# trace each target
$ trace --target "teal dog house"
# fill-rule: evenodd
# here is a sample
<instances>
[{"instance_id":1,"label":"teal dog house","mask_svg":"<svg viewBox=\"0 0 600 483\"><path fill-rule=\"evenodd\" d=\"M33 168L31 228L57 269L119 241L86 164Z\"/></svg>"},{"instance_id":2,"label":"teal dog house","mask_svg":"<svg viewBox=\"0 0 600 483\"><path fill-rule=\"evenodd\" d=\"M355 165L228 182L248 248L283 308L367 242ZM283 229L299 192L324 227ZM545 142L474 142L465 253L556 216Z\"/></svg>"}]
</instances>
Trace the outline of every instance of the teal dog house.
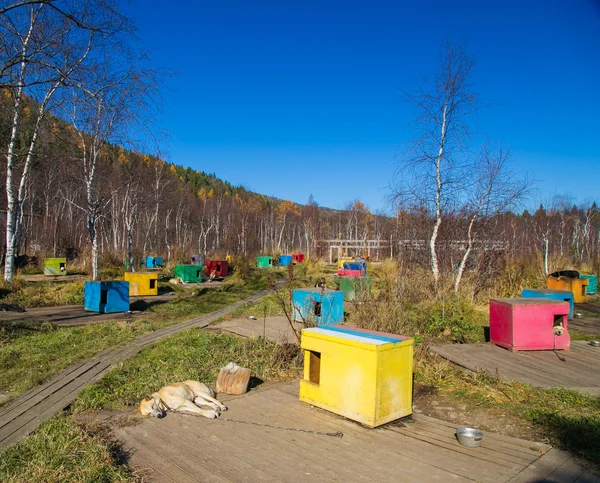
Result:
<instances>
[{"instance_id":1,"label":"teal dog house","mask_svg":"<svg viewBox=\"0 0 600 483\"><path fill-rule=\"evenodd\" d=\"M293 320L301 322L314 321L319 326L331 326L337 324L342 323L344 319L344 295L342 292L318 288L293 289L292 296L292 304Z\"/></svg>"},{"instance_id":2,"label":"teal dog house","mask_svg":"<svg viewBox=\"0 0 600 483\"><path fill-rule=\"evenodd\" d=\"M523 289L521 296L523 298L545 298L554 300L559 301L564 301L569 303L569 311L568 318L571 319L573 318L574 310L574 296L572 292L564 290L552 289L542 288L544 289Z\"/></svg>"},{"instance_id":3,"label":"teal dog house","mask_svg":"<svg viewBox=\"0 0 600 483\"><path fill-rule=\"evenodd\" d=\"M595 295L597 292L597 288L598 278L596 275L588 274L581 274L580 273L579 278L584 278L589 280L589 283L587 287L587 295Z\"/></svg>"},{"instance_id":4,"label":"teal dog house","mask_svg":"<svg viewBox=\"0 0 600 483\"><path fill-rule=\"evenodd\" d=\"M84 310L89 311L103 313L116 313L129 311L129 282L121 281L100 281L96 282L85 282L84 293Z\"/></svg>"}]
</instances>

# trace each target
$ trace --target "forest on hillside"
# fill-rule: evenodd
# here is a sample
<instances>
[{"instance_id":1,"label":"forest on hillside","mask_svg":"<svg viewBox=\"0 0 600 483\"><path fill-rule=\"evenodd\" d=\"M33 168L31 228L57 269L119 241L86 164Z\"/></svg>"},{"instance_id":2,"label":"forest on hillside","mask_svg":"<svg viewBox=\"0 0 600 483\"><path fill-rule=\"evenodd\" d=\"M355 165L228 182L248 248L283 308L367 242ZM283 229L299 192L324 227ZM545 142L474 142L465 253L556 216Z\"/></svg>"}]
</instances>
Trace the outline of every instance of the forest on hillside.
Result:
<instances>
[{"instance_id":1,"label":"forest on hillside","mask_svg":"<svg viewBox=\"0 0 600 483\"><path fill-rule=\"evenodd\" d=\"M3 2L0 8L0 171L7 193L0 200L5 235L2 245L5 280L11 283L15 256L66 256L91 261L93 279L98 276L98 261L117 263L147 255L163 256L169 265L188 260L193 253L210 257L303 252L310 258L336 256L344 251L329 252L330 240L354 240L350 254L378 259L390 257L431 268L436 280L459 269L455 289L464 270L484 278L514 260L538 258L540 271L547 273L568 264L598 271L600 214L594 201L576 204L567 195L549 199L532 214L522 211L531 185L507 168L511 152L501 147L483 146L463 151L464 141L472 139L469 124L477 106L468 78L475 61L459 46L447 45L434 90L410 99L424 109L416 118L415 148L398 162L405 168L390 201L389 215L373 213L359 200L349 201L345 210L334 210L319 206L308 192L306 205L254 193L197 170L165 162L160 154L161 128L154 125L164 74L147 63L147 57L131 44L134 30L131 21L119 12L118 3L110 0L34 0L30 2Z\"/></svg>"}]
</instances>

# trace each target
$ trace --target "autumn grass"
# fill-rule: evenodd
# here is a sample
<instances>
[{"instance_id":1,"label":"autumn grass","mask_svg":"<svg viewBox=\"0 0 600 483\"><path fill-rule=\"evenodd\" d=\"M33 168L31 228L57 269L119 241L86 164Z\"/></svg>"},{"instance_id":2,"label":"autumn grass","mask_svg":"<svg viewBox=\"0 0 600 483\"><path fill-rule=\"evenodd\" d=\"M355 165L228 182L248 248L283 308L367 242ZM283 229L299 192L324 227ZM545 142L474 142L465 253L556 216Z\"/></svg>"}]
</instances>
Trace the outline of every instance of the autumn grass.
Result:
<instances>
[{"instance_id":1,"label":"autumn grass","mask_svg":"<svg viewBox=\"0 0 600 483\"><path fill-rule=\"evenodd\" d=\"M267 287L264 278L256 275L245 283L225 284L218 287L204 288L201 285L167 303L151 306L144 317L126 321L117 321L75 328L60 328L50 323L28 322L3 322L0 326L0 391L9 391L17 394L27 390L41 383L70 365L89 358L102 350L133 339L147 332L157 330L180 321L199 316L221 308L259 291Z\"/></svg>"},{"instance_id":2,"label":"autumn grass","mask_svg":"<svg viewBox=\"0 0 600 483\"><path fill-rule=\"evenodd\" d=\"M217 334L199 329L191 329L161 341L125 362L117 369L112 370L99 382L85 389L73 404L72 409L76 412L103 409L121 409L137 404L141 398L172 382L190 379L203 381L208 384L214 383L221 367L232 361L244 367L250 368L254 376L262 380L277 379L287 379L299 376L302 363L300 349L295 345L289 344L281 345L258 338L245 339L231 334Z\"/></svg>"},{"instance_id":3,"label":"autumn grass","mask_svg":"<svg viewBox=\"0 0 600 483\"><path fill-rule=\"evenodd\" d=\"M118 446L100 434L92 434L77 424L73 418L63 414L44 422L36 432L1 453L0 464L0 481L7 483L32 483L59 482L64 483L87 482L128 482L139 481L121 461Z\"/></svg>"},{"instance_id":4,"label":"autumn grass","mask_svg":"<svg viewBox=\"0 0 600 483\"><path fill-rule=\"evenodd\" d=\"M33 282L27 282L21 279L17 278L13 284L9 285L3 282L0 285L0 302L7 304L14 304L24 308L29 308L83 304L84 281L63 281Z\"/></svg>"}]
</instances>

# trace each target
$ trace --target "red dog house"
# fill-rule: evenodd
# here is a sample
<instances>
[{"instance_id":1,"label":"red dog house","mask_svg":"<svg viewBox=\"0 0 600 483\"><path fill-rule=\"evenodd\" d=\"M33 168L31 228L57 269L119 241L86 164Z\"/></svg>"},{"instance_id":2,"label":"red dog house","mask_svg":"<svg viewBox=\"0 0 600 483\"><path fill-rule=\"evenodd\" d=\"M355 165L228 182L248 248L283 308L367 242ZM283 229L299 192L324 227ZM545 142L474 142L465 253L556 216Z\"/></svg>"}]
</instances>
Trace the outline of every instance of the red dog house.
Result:
<instances>
[{"instance_id":1,"label":"red dog house","mask_svg":"<svg viewBox=\"0 0 600 483\"><path fill-rule=\"evenodd\" d=\"M364 271L360 270L339 269L337 273L339 275L337 276L354 277L360 277L365 275Z\"/></svg>"},{"instance_id":2,"label":"red dog house","mask_svg":"<svg viewBox=\"0 0 600 483\"><path fill-rule=\"evenodd\" d=\"M293 263L303 263L305 259L305 255L301 253L296 253L298 254L292 254L292 259Z\"/></svg>"},{"instance_id":3,"label":"red dog house","mask_svg":"<svg viewBox=\"0 0 600 483\"><path fill-rule=\"evenodd\" d=\"M226 261L206 260L206 274L210 277L214 270L217 277L224 277L228 275L228 262Z\"/></svg>"},{"instance_id":4,"label":"red dog house","mask_svg":"<svg viewBox=\"0 0 600 483\"><path fill-rule=\"evenodd\" d=\"M570 310L569 303L549 299L533 298L490 299L490 342L514 352L521 350L537 350L570 349L570 336L567 329L567 316Z\"/></svg>"}]
</instances>

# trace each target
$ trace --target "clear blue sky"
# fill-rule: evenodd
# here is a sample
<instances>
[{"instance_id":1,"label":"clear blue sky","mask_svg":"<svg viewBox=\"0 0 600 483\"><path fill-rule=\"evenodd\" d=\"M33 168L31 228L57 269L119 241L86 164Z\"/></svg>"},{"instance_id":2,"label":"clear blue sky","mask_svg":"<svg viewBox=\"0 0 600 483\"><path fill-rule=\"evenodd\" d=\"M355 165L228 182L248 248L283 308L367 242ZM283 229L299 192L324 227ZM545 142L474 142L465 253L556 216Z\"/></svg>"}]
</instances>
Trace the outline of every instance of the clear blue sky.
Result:
<instances>
[{"instance_id":1,"label":"clear blue sky","mask_svg":"<svg viewBox=\"0 0 600 483\"><path fill-rule=\"evenodd\" d=\"M410 138L411 108L403 101L402 90L413 91L425 77L435 73L444 40L465 41L469 52L478 59L472 80L483 101L491 106L479 115L479 130L511 147L514 153L513 164L533 173L539 181L537 198L569 193L580 200L600 199L600 0L492 1L353 1L317 0L237 1L219 0L177 1L141 0L125 8L137 22L138 34L145 47L153 51L153 63L180 73L169 81L171 90L165 93L164 127L174 133L167 160L217 175L251 190L304 203L312 192L319 205L339 208L357 198L374 210L386 208L384 197L394 173L396 148Z\"/></svg>"}]
</instances>

